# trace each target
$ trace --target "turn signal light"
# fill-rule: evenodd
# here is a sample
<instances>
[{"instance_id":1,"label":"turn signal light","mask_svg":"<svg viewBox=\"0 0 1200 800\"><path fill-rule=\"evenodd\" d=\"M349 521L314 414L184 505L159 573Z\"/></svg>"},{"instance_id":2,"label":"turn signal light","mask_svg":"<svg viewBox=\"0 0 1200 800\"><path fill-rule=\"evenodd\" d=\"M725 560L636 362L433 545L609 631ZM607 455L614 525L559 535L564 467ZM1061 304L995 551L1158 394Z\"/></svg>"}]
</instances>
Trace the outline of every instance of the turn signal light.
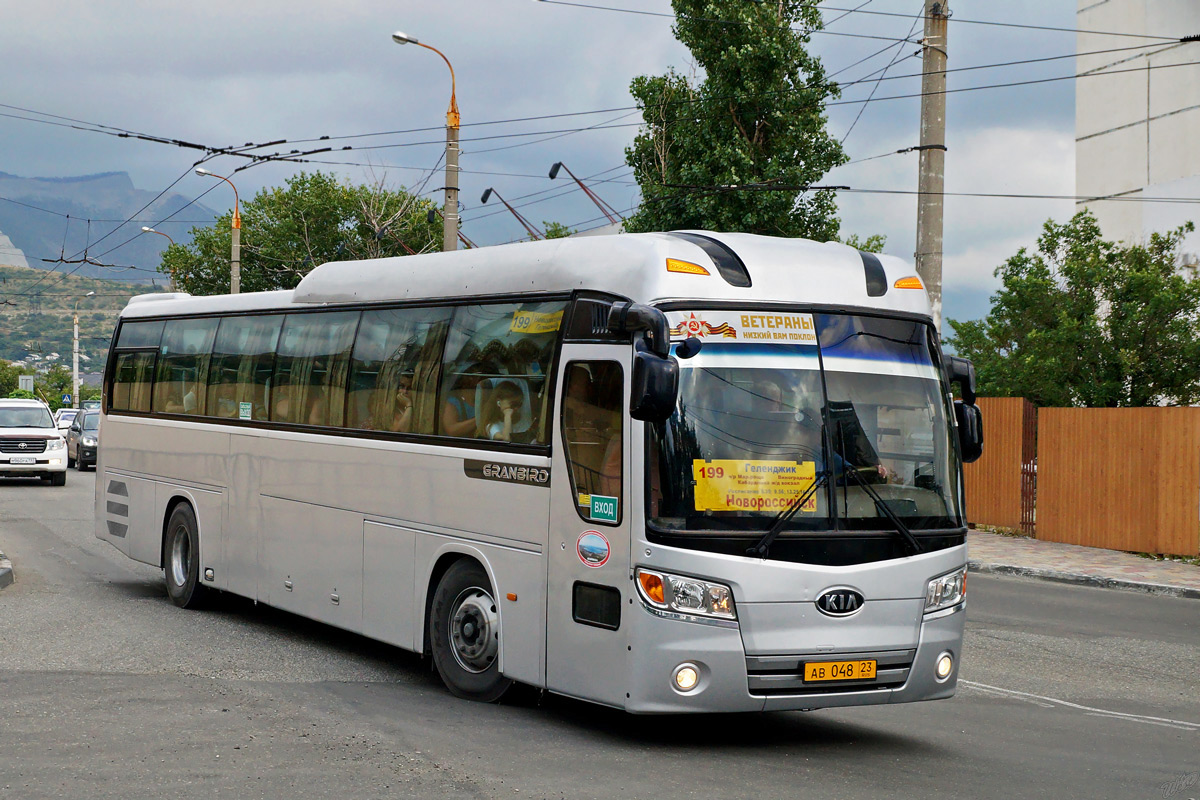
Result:
<instances>
[{"instance_id":1,"label":"turn signal light","mask_svg":"<svg viewBox=\"0 0 1200 800\"><path fill-rule=\"evenodd\" d=\"M919 277L915 276L908 276L910 277L899 278L894 284L894 288L901 289L924 289L923 285Z\"/></svg>"},{"instance_id":2,"label":"turn signal light","mask_svg":"<svg viewBox=\"0 0 1200 800\"><path fill-rule=\"evenodd\" d=\"M675 259L669 258L666 261L667 272L702 275L709 276L710 272L702 266L693 263Z\"/></svg>"},{"instance_id":3,"label":"turn signal light","mask_svg":"<svg viewBox=\"0 0 1200 800\"><path fill-rule=\"evenodd\" d=\"M654 603L664 606L666 605L663 580L660 575L644 571L639 571L637 576L642 590L645 596Z\"/></svg>"}]
</instances>

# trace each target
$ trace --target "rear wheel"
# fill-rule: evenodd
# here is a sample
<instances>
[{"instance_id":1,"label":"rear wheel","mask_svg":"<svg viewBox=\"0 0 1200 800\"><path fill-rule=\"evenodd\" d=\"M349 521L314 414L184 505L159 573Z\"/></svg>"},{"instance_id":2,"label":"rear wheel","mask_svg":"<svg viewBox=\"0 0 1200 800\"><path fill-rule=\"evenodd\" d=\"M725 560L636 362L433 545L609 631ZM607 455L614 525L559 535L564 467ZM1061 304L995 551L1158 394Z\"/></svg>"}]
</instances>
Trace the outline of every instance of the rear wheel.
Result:
<instances>
[{"instance_id":1,"label":"rear wheel","mask_svg":"<svg viewBox=\"0 0 1200 800\"><path fill-rule=\"evenodd\" d=\"M206 588L199 583L199 568L198 527L192 508L186 503L180 503L174 509L168 521L164 542L163 570L169 596L176 605L182 608L196 608L203 602Z\"/></svg>"},{"instance_id":2,"label":"rear wheel","mask_svg":"<svg viewBox=\"0 0 1200 800\"><path fill-rule=\"evenodd\" d=\"M498 664L500 637L499 609L486 573L479 563L467 558L452 565L442 578L434 594L429 623L429 634L435 667L448 689L458 697L485 702L496 702L511 686L513 682L500 674Z\"/></svg>"}]
</instances>

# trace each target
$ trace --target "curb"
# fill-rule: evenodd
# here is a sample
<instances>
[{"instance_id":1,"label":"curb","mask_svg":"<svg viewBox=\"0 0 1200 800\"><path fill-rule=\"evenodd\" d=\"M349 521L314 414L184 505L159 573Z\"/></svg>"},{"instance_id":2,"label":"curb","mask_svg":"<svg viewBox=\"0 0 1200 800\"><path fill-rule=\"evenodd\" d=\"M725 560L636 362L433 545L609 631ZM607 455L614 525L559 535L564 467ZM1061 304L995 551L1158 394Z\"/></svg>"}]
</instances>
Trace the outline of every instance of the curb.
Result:
<instances>
[{"instance_id":1,"label":"curb","mask_svg":"<svg viewBox=\"0 0 1200 800\"><path fill-rule=\"evenodd\" d=\"M1105 588L1190 599L1200 599L1200 589L1080 574L1063 572L1049 569L985 563L968 560L968 571L977 573L1026 577L1055 582Z\"/></svg>"},{"instance_id":2,"label":"curb","mask_svg":"<svg viewBox=\"0 0 1200 800\"><path fill-rule=\"evenodd\" d=\"M15 580L11 563L4 554L0 551L0 589L12 584Z\"/></svg>"}]
</instances>

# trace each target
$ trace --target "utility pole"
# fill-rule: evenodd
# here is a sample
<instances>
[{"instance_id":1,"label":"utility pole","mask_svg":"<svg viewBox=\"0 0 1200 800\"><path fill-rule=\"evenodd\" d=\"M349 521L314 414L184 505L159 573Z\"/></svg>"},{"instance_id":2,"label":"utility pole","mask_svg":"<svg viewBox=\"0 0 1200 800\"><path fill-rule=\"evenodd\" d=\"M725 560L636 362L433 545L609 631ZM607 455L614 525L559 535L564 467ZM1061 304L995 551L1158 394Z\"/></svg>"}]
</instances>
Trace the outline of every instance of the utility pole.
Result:
<instances>
[{"instance_id":1,"label":"utility pole","mask_svg":"<svg viewBox=\"0 0 1200 800\"><path fill-rule=\"evenodd\" d=\"M947 0L926 0L924 34L922 42L923 70L921 107L917 229L915 258L917 271L929 293L935 326L940 332L942 319L942 278L943 244L946 80L948 20L951 12Z\"/></svg>"},{"instance_id":2,"label":"utility pole","mask_svg":"<svg viewBox=\"0 0 1200 800\"><path fill-rule=\"evenodd\" d=\"M79 397L80 388L79 367L79 333L78 304L81 298L76 298L73 310L73 384L72 403L75 408L82 408ZM90 297L95 295L95 291L89 291L84 297Z\"/></svg>"}]
</instances>

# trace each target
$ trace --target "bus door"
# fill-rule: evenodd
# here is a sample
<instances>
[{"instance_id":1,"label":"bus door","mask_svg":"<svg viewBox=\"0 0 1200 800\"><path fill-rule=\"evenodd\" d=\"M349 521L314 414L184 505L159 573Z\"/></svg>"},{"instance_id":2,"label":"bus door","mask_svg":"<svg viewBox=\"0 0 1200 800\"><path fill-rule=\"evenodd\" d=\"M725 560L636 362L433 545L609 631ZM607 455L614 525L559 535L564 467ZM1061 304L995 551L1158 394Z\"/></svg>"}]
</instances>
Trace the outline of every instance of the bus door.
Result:
<instances>
[{"instance_id":1,"label":"bus door","mask_svg":"<svg viewBox=\"0 0 1200 800\"><path fill-rule=\"evenodd\" d=\"M547 592L547 687L560 693L617 706L625 705L626 637L624 618L629 614L630 580L629 446L627 400L630 351L627 345L567 345L562 349L557 424L553 458Z\"/></svg>"}]
</instances>

